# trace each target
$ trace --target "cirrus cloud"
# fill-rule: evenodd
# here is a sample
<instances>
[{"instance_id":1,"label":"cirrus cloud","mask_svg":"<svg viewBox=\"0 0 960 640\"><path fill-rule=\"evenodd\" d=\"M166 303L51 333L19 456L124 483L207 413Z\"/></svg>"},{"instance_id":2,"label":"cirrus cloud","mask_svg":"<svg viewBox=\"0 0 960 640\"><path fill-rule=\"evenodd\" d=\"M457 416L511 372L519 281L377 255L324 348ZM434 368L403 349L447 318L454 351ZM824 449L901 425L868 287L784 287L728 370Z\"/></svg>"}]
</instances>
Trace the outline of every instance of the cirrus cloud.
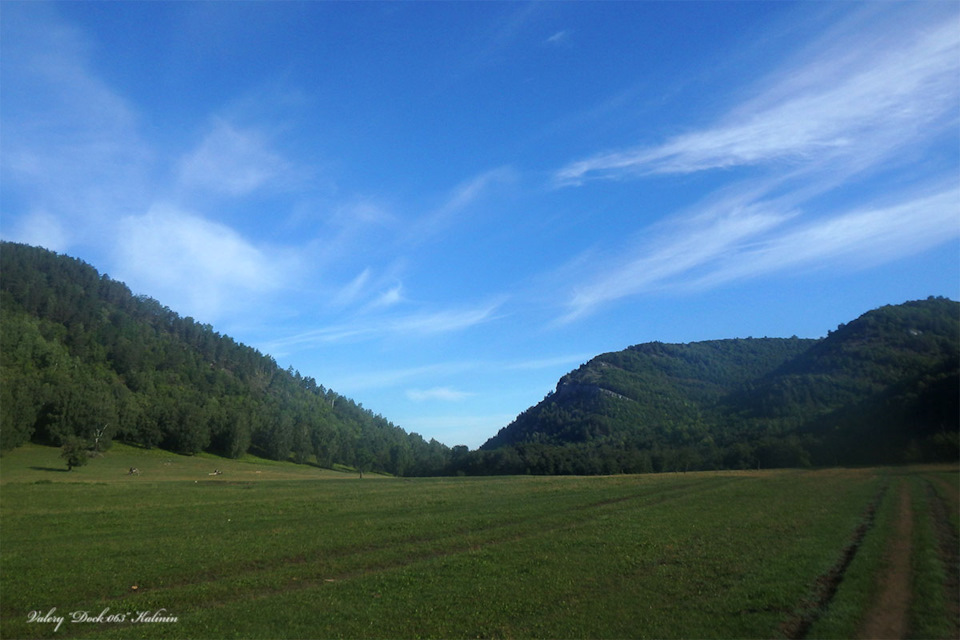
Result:
<instances>
[{"instance_id":1,"label":"cirrus cloud","mask_svg":"<svg viewBox=\"0 0 960 640\"><path fill-rule=\"evenodd\" d=\"M556 186L581 186L602 181L737 169L734 180L686 210L642 231L641 237L602 260L578 260L578 272L560 322L575 320L609 302L656 291L700 290L743 279L824 266L854 268L874 266L954 240L960 235L957 177L953 165L930 171L916 169L915 160L927 153L938 154L952 138L955 149L960 97L960 33L953 8L945 21L939 6L865 8L828 32L751 89L755 92L709 126L672 137L658 145L613 150L569 163L553 174ZM869 185L870 201L848 204L849 192Z\"/></svg>"},{"instance_id":2,"label":"cirrus cloud","mask_svg":"<svg viewBox=\"0 0 960 640\"><path fill-rule=\"evenodd\" d=\"M835 35L842 42L793 67L779 69L770 85L720 119L714 126L676 136L657 146L611 151L567 164L554 175L559 185L577 185L593 179L607 179L654 174L680 173L777 163L820 166L841 157L846 161L870 165L889 159L896 150L935 139L946 126L956 125L960 63L960 33L954 19L936 24L925 24L891 40L878 38L876 33Z\"/></svg>"}]
</instances>

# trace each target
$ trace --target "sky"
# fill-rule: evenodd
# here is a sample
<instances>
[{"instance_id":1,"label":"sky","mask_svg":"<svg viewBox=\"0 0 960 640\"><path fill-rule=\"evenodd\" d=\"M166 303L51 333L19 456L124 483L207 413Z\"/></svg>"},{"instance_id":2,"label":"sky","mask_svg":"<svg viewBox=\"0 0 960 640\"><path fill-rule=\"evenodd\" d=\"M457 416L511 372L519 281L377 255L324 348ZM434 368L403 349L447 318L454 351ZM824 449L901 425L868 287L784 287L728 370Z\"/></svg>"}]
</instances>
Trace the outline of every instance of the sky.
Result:
<instances>
[{"instance_id":1,"label":"sky","mask_svg":"<svg viewBox=\"0 0 960 640\"><path fill-rule=\"evenodd\" d=\"M736 337L819 337L873 308L934 295L960 299L960 6L956 2L96 2L40 3L5 0L0 7L0 237L76 256L142 294L259 350L424 438L476 448L554 388L559 377L596 355L651 341L678 343Z\"/></svg>"}]
</instances>

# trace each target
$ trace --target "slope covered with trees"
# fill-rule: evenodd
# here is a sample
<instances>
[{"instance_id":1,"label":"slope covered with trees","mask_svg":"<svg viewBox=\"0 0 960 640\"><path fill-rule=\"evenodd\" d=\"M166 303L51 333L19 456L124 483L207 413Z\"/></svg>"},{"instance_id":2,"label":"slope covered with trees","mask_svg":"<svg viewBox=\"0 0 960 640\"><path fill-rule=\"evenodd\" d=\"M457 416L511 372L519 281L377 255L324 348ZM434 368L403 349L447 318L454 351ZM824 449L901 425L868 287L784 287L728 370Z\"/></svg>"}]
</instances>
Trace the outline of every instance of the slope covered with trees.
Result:
<instances>
[{"instance_id":1,"label":"slope covered with trees","mask_svg":"<svg viewBox=\"0 0 960 640\"><path fill-rule=\"evenodd\" d=\"M648 343L601 355L562 377L554 390L475 451L429 442L291 369L283 370L273 359L131 290L81 261L25 245L2 243L0 250L0 451L29 442L104 450L115 440L189 454L205 451L236 458L248 452L271 458L330 466L338 464L402 475L528 473L607 473L957 460L960 425L960 304L942 297L872 310L819 340L793 338L732 339L683 344Z\"/></svg>"},{"instance_id":2,"label":"slope covered with trees","mask_svg":"<svg viewBox=\"0 0 960 640\"><path fill-rule=\"evenodd\" d=\"M0 249L0 447L6 451L29 441L59 446L77 437L94 449L105 449L113 439L190 454L205 451L236 458L249 451L273 459L316 463L328 467L335 463L403 475L442 473L450 459L448 447L407 432L293 369L281 369L274 359L214 331L212 327L180 316L150 297L134 296L128 288L81 261L35 247L4 242Z\"/></svg>"},{"instance_id":3,"label":"slope covered with trees","mask_svg":"<svg viewBox=\"0 0 960 640\"><path fill-rule=\"evenodd\" d=\"M604 473L647 471L957 460L960 411L960 304L941 297L873 310L819 340L789 339L720 340L679 345L650 343L599 356L562 378L553 392L462 461L464 472Z\"/></svg>"}]
</instances>

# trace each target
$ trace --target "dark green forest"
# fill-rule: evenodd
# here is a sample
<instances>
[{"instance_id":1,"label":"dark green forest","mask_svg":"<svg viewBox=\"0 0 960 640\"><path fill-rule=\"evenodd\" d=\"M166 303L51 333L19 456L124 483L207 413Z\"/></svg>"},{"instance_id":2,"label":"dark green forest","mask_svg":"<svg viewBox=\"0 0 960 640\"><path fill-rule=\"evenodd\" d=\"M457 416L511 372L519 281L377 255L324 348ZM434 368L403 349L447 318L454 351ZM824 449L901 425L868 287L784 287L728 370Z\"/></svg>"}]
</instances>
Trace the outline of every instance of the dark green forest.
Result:
<instances>
[{"instance_id":1,"label":"dark green forest","mask_svg":"<svg viewBox=\"0 0 960 640\"><path fill-rule=\"evenodd\" d=\"M558 381L557 389L461 461L465 472L493 471L579 474L875 464L957 460L960 423L960 304L942 297L872 310L821 339L734 339L682 344L647 343L598 356Z\"/></svg>"},{"instance_id":2,"label":"dark green forest","mask_svg":"<svg viewBox=\"0 0 960 640\"><path fill-rule=\"evenodd\" d=\"M150 448L158 447L186 455L205 451L236 459L248 452L272 459L331 466L337 464L400 475L431 475L445 472L450 459L450 448L434 440L425 441L296 371L279 367L274 359L175 312L146 296L134 296L126 285L101 274L83 261L33 247L5 242L0 245L0 449L9 450L29 441L57 446L77 438L93 451L107 449L114 440Z\"/></svg>"},{"instance_id":3,"label":"dark green forest","mask_svg":"<svg viewBox=\"0 0 960 640\"><path fill-rule=\"evenodd\" d=\"M960 425L960 304L941 297L875 309L819 339L775 338L717 340L685 344L646 343L598 356L561 378L554 390L475 451L410 434L382 417L262 353L132 291L82 261L32 246L0 243L0 452L28 442L105 451L113 441L189 454L208 452L234 458L247 454L331 468L336 465L400 475L481 474L598 474L945 461L957 460Z\"/></svg>"}]
</instances>

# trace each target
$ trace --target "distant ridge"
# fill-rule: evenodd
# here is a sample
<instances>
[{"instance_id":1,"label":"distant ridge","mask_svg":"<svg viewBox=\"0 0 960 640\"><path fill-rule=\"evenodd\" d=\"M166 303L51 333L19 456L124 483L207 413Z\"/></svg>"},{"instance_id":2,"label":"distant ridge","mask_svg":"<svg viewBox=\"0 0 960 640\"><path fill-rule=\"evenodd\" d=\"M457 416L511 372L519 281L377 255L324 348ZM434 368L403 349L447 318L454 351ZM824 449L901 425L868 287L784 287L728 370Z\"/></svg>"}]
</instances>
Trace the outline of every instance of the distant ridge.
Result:
<instances>
[{"instance_id":1,"label":"distant ridge","mask_svg":"<svg viewBox=\"0 0 960 640\"><path fill-rule=\"evenodd\" d=\"M958 432L960 421L960 303L933 297L872 310L818 340L792 338L734 339L680 344L646 343L598 356L561 378L555 390L489 439L467 466L523 469L538 473L602 473L934 461L958 459Z\"/></svg>"}]
</instances>

